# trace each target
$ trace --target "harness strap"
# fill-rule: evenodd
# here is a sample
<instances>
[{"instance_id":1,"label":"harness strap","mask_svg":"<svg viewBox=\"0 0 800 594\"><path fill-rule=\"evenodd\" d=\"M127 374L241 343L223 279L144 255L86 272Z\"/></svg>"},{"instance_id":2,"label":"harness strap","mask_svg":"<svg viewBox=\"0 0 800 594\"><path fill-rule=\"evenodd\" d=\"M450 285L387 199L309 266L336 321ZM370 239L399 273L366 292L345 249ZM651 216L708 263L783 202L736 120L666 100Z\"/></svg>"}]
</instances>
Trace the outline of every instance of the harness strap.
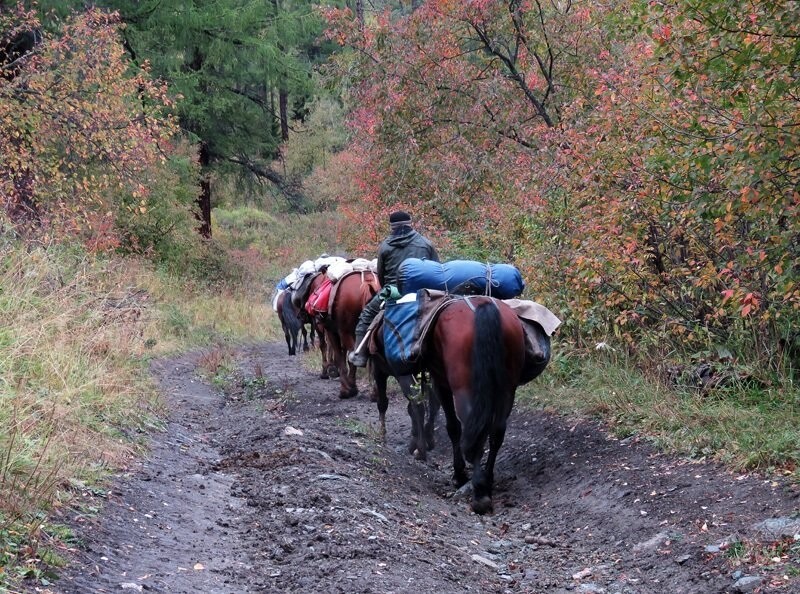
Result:
<instances>
[{"instance_id":1,"label":"harness strap","mask_svg":"<svg viewBox=\"0 0 800 594\"><path fill-rule=\"evenodd\" d=\"M473 314L476 310L476 308L472 302L472 301L476 296L463 296L462 298L473 312ZM496 299L489 296L490 297L490 301L499 311L499 307Z\"/></svg>"},{"instance_id":2,"label":"harness strap","mask_svg":"<svg viewBox=\"0 0 800 594\"><path fill-rule=\"evenodd\" d=\"M472 302L472 297L474 296L464 296L464 300L468 306L473 312L473 314L476 310L476 309Z\"/></svg>"}]
</instances>

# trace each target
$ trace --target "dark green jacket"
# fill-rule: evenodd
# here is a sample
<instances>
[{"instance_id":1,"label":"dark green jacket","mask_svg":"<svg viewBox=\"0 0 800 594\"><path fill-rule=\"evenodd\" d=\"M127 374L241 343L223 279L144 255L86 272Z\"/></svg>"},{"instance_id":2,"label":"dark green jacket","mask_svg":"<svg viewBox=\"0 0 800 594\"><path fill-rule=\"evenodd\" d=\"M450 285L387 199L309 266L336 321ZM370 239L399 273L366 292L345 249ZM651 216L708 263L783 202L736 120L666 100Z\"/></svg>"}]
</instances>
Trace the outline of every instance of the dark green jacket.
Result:
<instances>
[{"instance_id":1,"label":"dark green jacket","mask_svg":"<svg viewBox=\"0 0 800 594\"><path fill-rule=\"evenodd\" d=\"M379 247L377 259L377 270L378 278L382 286L398 283L398 276L400 264L407 258L416 258L432 260L438 262L439 258L435 249L429 240L408 226L400 229L398 233L391 235L384 240Z\"/></svg>"}]
</instances>

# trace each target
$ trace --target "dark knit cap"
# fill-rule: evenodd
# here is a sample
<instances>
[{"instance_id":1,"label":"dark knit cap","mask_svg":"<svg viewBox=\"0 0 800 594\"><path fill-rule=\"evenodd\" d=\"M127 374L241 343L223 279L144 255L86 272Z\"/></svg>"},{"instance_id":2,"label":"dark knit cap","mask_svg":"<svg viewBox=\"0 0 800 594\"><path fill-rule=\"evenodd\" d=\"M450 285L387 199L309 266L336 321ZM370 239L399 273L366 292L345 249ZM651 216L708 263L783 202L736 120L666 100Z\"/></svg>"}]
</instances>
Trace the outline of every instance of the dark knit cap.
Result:
<instances>
[{"instance_id":1,"label":"dark knit cap","mask_svg":"<svg viewBox=\"0 0 800 594\"><path fill-rule=\"evenodd\" d=\"M404 211L396 211L391 213L389 218L389 222L393 224L395 223L410 224L411 222L411 218L410 214Z\"/></svg>"}]
</instances>

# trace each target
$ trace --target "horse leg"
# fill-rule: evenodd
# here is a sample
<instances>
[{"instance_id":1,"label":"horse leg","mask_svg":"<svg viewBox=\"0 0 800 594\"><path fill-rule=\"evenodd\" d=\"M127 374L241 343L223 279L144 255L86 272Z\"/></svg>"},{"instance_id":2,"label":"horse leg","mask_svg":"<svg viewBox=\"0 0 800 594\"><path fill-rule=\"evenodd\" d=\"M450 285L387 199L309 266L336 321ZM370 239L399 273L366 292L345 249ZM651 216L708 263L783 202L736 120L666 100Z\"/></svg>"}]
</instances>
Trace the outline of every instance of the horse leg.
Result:
<instances>
[{"instance_id":1,"label":"horse leg","mask_svg":"<svg viewBox=\"0 0 800 594\"><path fill-rule=\"evenodd\" d=\"M329 334L329 340L339 374L340 384L340 390L339 397L342 399L348 399L354 397L358 391L355 382L355 367L349 364L346 357L346 352L342 346L340 337L335 333Z\"/></svg>"},{"instance_id":2,"label":"horse leg","mask_svg":"<svg viewBox=\"0 0 800 594\"><path fill-rule=\"evenodd\" d=\"M412 437L409 446L409 452L413 454L417 460L427 460L427 444L425 438L423 425L425 414L425 406L424 402L417 402L409 401L407 408L412 421Z\"/></svg>"},{"instance_id":3,"label":"horse leg","mask_svg":"<svg viewBox=\"0 0 800 594\"><path fill-rule=\"evenodd\" d=\"M326 346L321 341L320 345L320 349L322 356L322 367L319 378L326 380L330 378L329 371L329 366L327 354L327 350Z\"/></svg>"},{"instance_id":4,"label":"horse leg","mask_svg":"<svg viewBox=\"0 0 800 594\"><path fill-rule=\"evenodd\" d=\"M475 513L481 515L493 511L492 495L494 475L494 466L498 452L503 442L506 429L506 423L504 419L503 421L498 423L492 428L489 439L490 450L485 464L481 469L480 460L477 460L472 478L473 488L473 499L471 506Z\"/></svg>"},{"instance_id":5,"label":"horse leg","mask_svg":"<svg viewBox=\"0 0 800 594\"><path fill-rule=\"evenodd\" d=\"M427 394L427 419L424 426L426 445L428 450L432 450L435 445L435 424L438 414L439 409L441 405L434 386L428 381L423 381L422 388Z\"/></svg>"},{"instance_id":6,"label":"horse leg","mask_svg":"<svg viewBox=\"0 0 800 594\"><path fill-rule=\"evenodd\" d=\"M447 432L452 444L453 456L453 470L454 468L453 480L456 487L460 487L467 483L469 479L466 473L466 464L461 449L461 423L456 415L453 400L453 394L449 387L440 384L436 384L436 389L443 409L445 413L446 425Z\"/></svg>"},{"instance_id":7,"label":"horse leg","mask_svg":"<svg viewBox=\"0 0 800 594\"><path fill-rule=\"evenodd\" d=\"M512 408L509 406L498 412L498 416L492 424L489 435L489 451L486 462L482 469L478 472L480 460L476 466L476 470L473 474L473 497L472 508L478 515L493 511L492 495L494 476L494 468L497 455L504 441L507 425L507 420ZM505 402L513 403L514 399L513 391L510 397L505 399Z\"/></svg>"},{"instance_id":8,"label":"horse leg","mask_svg":"<svg viewBox=\"0 0 800 594\"><path fill-rule=\"evenodd\" d=\"M386 412L388 408L387 383L388 376L376 368L374 372L375 388L375 393L379 416L381 441L385 444L386 440Z\"/></svg>"},{"instance_id":9,"label":"horse leg","mask_svg":"<svg viewBox=\"0 0 800 594\"><path fill-rule=\"evenodd\" d=\"M493 484L493 471L495 459L505 433L505 422L501 428L497 427L492 429L490 436L490 452L485 465L481 466L481 460L483 456L483 447L478 448L475 456L472 461L473 467L472 481L473 491L473 497L470 508L477 514L481 515L493 511L493 506L491 497Z\"/></svg>"},{"instance_id":10,"label":"horse leg","mask_svg":"<svg viewBox=\"0 0 800 594\"><path fill-rule=\"evenodd\" d=\"M346 351L342 349L342 358L345 363L345 367L347 371L346 377L342 377L346 380L342 383L347 386L347 395L341 397L346 398L354 398L358 393L358 387L356 381L356 376L357 368L347 361Z\"/></svg>"},{"instance_id":11,"label":"horse leg","mask_svg":"<svg viewBox=\"0 0 800 594\"><path fill-rule=\"evenodd\" d=\"M320 352L322 363L322 367L320 375L320 379L330 379L329 368L330 364L329 359L329 354L328 345L324 328L318 328L317 332L319 339ZM312 319L312 330L316 325L316 320Z\"/></svg>"},{"instance_id":12,"label":"horse leg","mask_svg":"<svg viewBox=\"0 0 800 594\"><path fill-rule=\"evenodd\" d=\"M291 334L292 342L292 355L296 355L299 344L299 332L300 331L296 330Z\"/></svg>"},{"instance_id":13,"label":"horse leg","mask_svg":"<svg viewBox=\"0 0 800 594\"><path fill-rule=\"evenodd\" d=\"M398 382L404 395L408 401L407 409L411 420L411 437L408 448L409 453L414 454L416 459L421 460L426 460L427 456L427 449L425 439L425 433L423 428L425 417L425 403L420 398L412 386L412 376L407 375L397 377Z\"/></svg>"},{"instance_id":14,"label":"horse leg","mask_svg":"<svg viewBox=\"0 0 800 594\"><path fill-rule=\"evenodd\" d=\"M290 356L295 355L295 352L292 343L291 338L291 334L288 328L284 324L283 328L285 337L288 349L288 353Z\"/></svg>"},{"instance_id":15,"label":"horse leg","mask_svg":"<svg viewBox=\"0 0 800 594\"><path fill-rule=\"evenodd\" d=\"M304 324L301 324L301 332L303 340L303 349L304 353L309 351L309 347L307 335L307 332Z\"/></svg>"}]
</instances>

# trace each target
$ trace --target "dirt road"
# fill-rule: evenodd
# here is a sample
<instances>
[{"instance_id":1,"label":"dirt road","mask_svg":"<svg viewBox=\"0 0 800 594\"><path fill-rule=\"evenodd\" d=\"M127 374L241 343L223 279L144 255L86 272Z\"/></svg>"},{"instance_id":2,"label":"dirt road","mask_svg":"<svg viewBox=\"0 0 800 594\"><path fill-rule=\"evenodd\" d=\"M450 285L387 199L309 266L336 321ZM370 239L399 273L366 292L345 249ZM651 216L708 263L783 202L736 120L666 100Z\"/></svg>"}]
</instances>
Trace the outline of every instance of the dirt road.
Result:
<instances>
[{"instance_id":1,"label":"dirt road","mask_svg":"<svg viewBox=\"0 0 800 594\"><path fill-rule=\"evenodd\" d=\"M388 416L388 443L377 440L377 411L366 395L366 380L358 399L339 401L336 382L320 380L278 343L242 348L236 355L239 371L222 394L197 379L198 353L153 366L173 413L167 430L154 436L151 456L116 482L99 517L72 516L83 542L55 586L35 590L65 593L105 592L224 593L266 592L429 593L492 592L648 594L653 593L800 592L799 487L658 454L642 441L610 439L596 424L516 408L496 466L495 514L481 518L470 512L468 496L454 493L449 442L440 417L437 446L426 463L417 461L405 451L409 428L405 404L395 390ZM97 496L86 492L87 505Z\"/></svg>"}]
</instances>

